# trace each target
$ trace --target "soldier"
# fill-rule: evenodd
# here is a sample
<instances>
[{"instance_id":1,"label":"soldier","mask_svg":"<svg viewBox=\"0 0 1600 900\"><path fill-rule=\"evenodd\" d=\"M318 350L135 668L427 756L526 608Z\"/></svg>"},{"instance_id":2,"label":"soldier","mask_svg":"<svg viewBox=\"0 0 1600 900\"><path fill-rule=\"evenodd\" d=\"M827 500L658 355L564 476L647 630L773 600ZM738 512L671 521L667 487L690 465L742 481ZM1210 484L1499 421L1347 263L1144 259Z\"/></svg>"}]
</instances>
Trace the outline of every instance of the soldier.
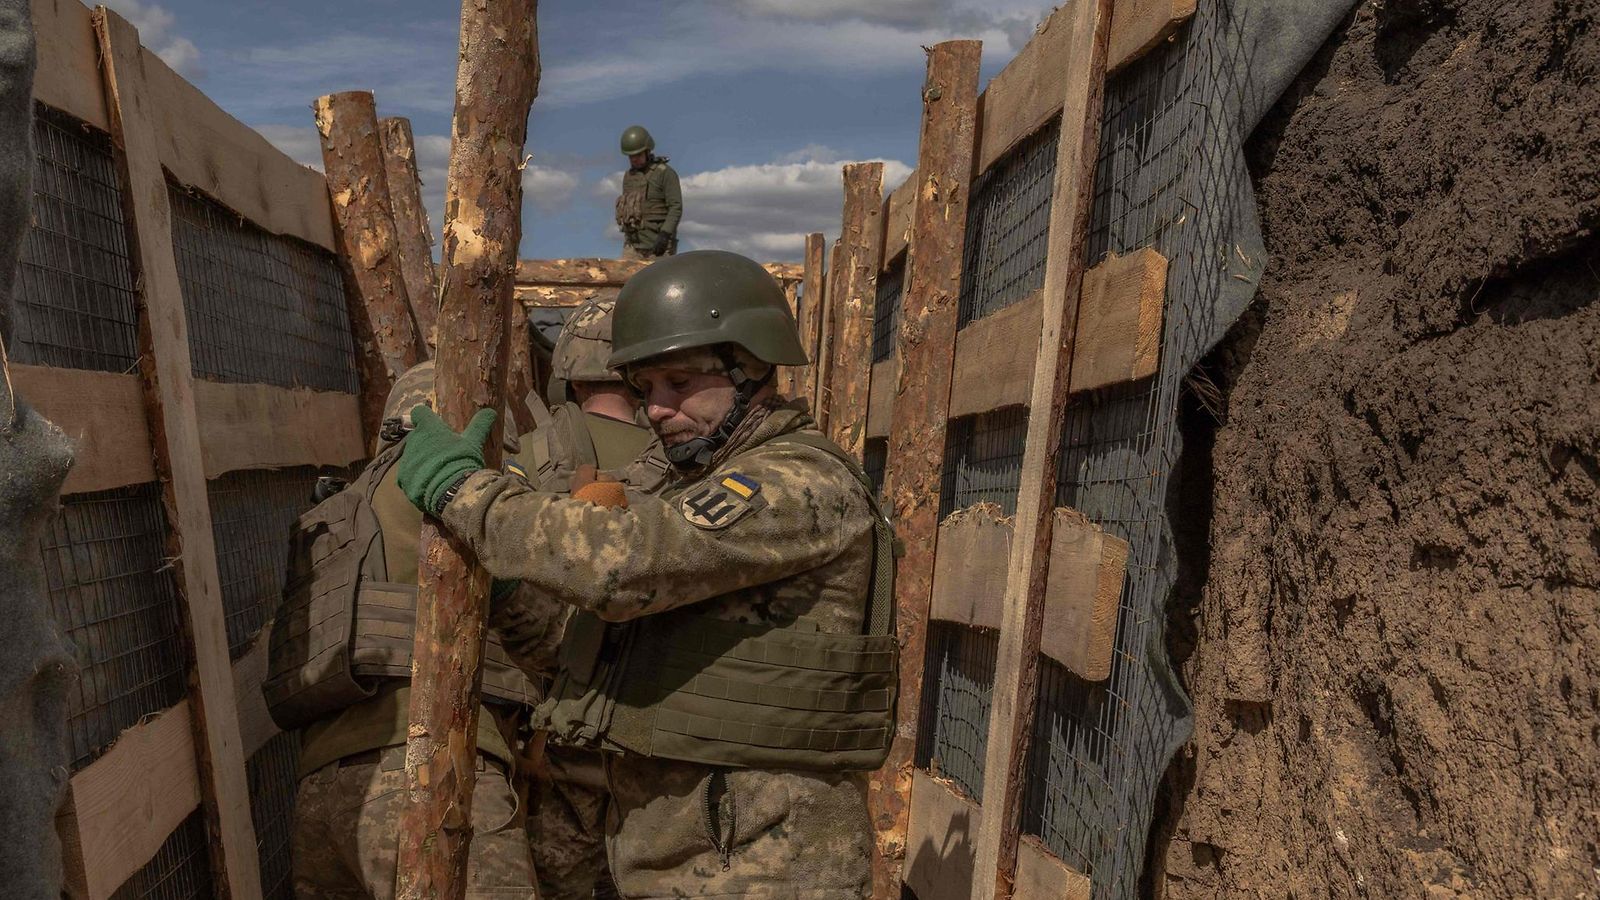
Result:
<instances>
[{"instance_id":1,"label":"soldier","mask_svg":"<svg viewBox=\"0 0 1600 900\"><path fill-rule=\"evenodd\" d=\"M411 424L409 410L428 399L433 379L433 362L424 362L398 378L388 400L378 455L349 486L316 506L297 522L284 605L273 623L265 694L274 719L285 729L303 728L292 843L294 889L299 898L391 898L395 889L398 821L405 795L405 754L421 516L396 487L395 468ZM539 694L492 638L486 657L477 740L480 755L472 811L473 828L467 897L537 898L533 863L510 779L515 761L509 740ZM537 655L532 645L543 639L551 655L559 635L556 615L523 615L519 633L523 654Z\"/></svg>"},{"instance_id":2,"label":"soldier","mask_svg":"<svg viewBox=\"0 0 1600 900\"><path fill-rule=\"evenodd\" d=\"M635 125L625 129L620 140L621 152L629 158L630 167L623 177L622 191L616 203L616 221L624 236L622 258L647 260L675 254L677 250L676 232L682 216L682 203L679 177L666 158L653 155L655 140L645 128Z\"/></svg>"},{"instance_id":3,"label":"soldier","mask_svg":"<svg viewBox=\"0 0 1600 900\"><path fill-rule=\"evenodd\" d=\"M759 264L729 252L701 250L654 263L626 283L617 302L611 363L640 395L671 468L651 486L625 491L626 505L602 508L531 488L524 481L484 469L480 435L495 414L480 410L466 436L457 434L426 409L414 410L417 428L402 457L400 483L409 498L469 544L486 569L577 608L560 646L560 670L551 695L535 715L557 739L603 749L610 800L605 848L622 897L800 896L828 900L865 897L870 887L870 830L866 809L866 775L885 759L893 723L897 671L892 609L892 535L857 465L816 430L802 403L785 402L772 387L776 366L807 363L781 288Z\"/></svg>"}]
</instances>

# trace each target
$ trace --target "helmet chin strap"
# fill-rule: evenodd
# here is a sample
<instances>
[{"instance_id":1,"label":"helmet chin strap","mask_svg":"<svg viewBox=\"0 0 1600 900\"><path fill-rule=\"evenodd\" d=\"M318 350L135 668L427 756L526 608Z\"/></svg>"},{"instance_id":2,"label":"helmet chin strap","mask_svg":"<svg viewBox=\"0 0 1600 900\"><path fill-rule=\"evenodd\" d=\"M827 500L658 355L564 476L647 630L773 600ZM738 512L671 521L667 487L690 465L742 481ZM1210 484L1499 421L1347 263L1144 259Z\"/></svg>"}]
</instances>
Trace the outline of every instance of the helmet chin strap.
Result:
<instances>
[{"instance_id":1,"label":"helmet chin strap","mask_svg":"<svg viewBox=\"0 0 1600 900\"><path fill-rule=\"evenodd\" d=\"M708 436L696 437L665 450L665 454L672 465L680 470L692 470L709 466L717 452L724 447L748 415L753 397L769 383L777 367L770 367L761 379L751 379L739 365L733 354L720 346L715 352L723 364L736 392L733 405L719 426Z\"/></svg>"}]
</instances>

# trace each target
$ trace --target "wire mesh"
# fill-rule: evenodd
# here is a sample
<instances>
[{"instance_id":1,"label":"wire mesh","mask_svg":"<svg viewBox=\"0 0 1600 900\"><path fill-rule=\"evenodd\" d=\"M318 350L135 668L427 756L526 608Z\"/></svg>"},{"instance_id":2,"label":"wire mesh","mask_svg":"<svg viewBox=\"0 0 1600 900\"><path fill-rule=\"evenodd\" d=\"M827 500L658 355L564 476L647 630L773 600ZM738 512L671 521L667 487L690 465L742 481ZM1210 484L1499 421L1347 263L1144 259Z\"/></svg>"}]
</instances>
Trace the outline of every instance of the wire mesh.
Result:
<instances>
[{"instance_id":1,"label":"wire mesh","mask_svg":"<svg viewBox=\"0 0 1600 900\"><path fill-rule=\"evenodd\" d=\"M897 343L905 274L906 254L900 254L888 269L879 274L874 309L872 356L874 363L885 360L897 353Z\"/></svg>"},{"instance_id":2,"label":"wire mesh","mask_svg":"<svg viewBox=\"0 0 1600 900\"><path fill-rule=\"evenodd\" d=\"M1000 410L952 420L947 427L940 502L940 516L984 502L998 504L1005 515L1014 515L1021 478L1022 460L1027 431L1028 410L1024 407L1009 407Z\"/></svg>"},{"instance_id":3,"label":"wire mesh","mask_svg":"<svg viewBox=\"0 0 1600 900\"><path fill-rule=\"evenodd\" d=\"M137 360L137 313L116 168L109 136L48 106L36 105L34 136L36 152L33 174L32 220L22 246L17 275L13 334L8 348L13 361L21 363L118 372L130 370Z\"/></svg>"},{"instance_id":4,"label":"wire mesh","mask_svg":"<svg viewBox=\"0 0 1600 900\"><path fill-rule=\"evenodd\" d=\"M216 202L173 186L168 189L173 213L173 242L188 318L192 365L197 376L225 382L258 383L354 393L359 387L341 272L332 254L301 241L267 233Z\"/></svg>"},{"instance_id":5,"label":"wire mesh","mask_svg":"<svg viewBox=\"0 0 1600 900\"><path fill-rule=\"evenodd\" d=\"M181 636L180 612L172 572L164 558L165 522L157 484L67 496L41 543L41 554L52 611L73 647L81 673L69 695L68 716L73 771L80 769L97 757L125 729L181 700L185 694L187 660Z\"/></svg>"},{"instance_id":6,"label":"wire mesh","mask_svg":"<svg viewBox=\"0 0 1600 900\"><path fill-rule=\"evenodd\" d=\"M1087 262L1092 265L1108 255L1152 246L1169 259L1160 373L1150 378L1076 398L1064 424L1056 503L1075 508L1130 545L1126 581L1121 599L1110 678L1101 684L1083 681L1050 660L1041 660L1042 680L1023 804L1023 826L1070 864L1093 876L1095 898L1132 898L1143 867L1157 784L1191 726L1188 700L1170 669L1162 634L1165 604L1174 582L1172 538L1164 507L1168 479L1181 448L1177 425L1178 396L1183 376L1205 351L1226 273L1227 235L1235 213L1234 186L1243 179L1236 124L1230 120L1238 46L1229 0L1206 0L1178 36L1108 81Z\"/></svg>"},{"instance_id":7,"label":"wire mesh","mask_svg":"<svg viewBox=\"0 0 1600 900\"><path fill-rule=\"evenodd\" d=\"M998 632L971 628L957 623L934 621L928 623L927 651L923 697L918 734L917 765L955 782L970 798L982 802L986 747L998 652Z\"/></svg>"},{"instance_id":8,"label":"wire mesh","mask_svg":"<svg viewBox=\"0 0 1600 900\"><path fill-rule=\"evenodd\" d=\"M258 845L263 897L267 900L294 900L290 855L294 803L298 784L296 775L300 748L298 732L279 732L246 761L246 773L250 792L252 817Z\"/></svg>"},{"instance_id":9,"label":"wire mesh","mask_svg":"<svg viewBox=\"0 0 1600 900\"><path fill-rule=\"evenodd\" d=\"M319 472L313 467L298 467L273 471L253 470L231 472L207 483L230 653L237 658L276 609L283 589L289 531L295 519L312 505L311 496Z\"/></svg>"},{"instance_id":10,"label":"wire mesh","mask_svg":"<svg viewBox=\"0 0 1600 900\"><path fill-rule=\"evenodd\" d=\"M207 833L203 813L197 808L165 841L151 860L111 895L113 900L207 900L216 896L210 865Z\"/></svg>"},{"instance_id":11,"label":"wire mesh","mask_svg":"<svg viewBox=\"0 0 1600 900\"><path fill-rule=\"evenodd\" d=\"M863 447L863 468L876 494L881 497L886 469L888 453L888 438L872 438L865 441Z\"/></svg>"},{"instance_id":12,"label":"wire mesh","mask_svg":"<svg viewBox=\"0 0 1600 900\"><path fill-rule=\"evenodd\" d=\"M975 179L970 193L958 313L958 328L1017 302L1042 287L1048 246L1048 228L1060 127L1059 115L1019 143Z\"/></svg>"}]
</instances>

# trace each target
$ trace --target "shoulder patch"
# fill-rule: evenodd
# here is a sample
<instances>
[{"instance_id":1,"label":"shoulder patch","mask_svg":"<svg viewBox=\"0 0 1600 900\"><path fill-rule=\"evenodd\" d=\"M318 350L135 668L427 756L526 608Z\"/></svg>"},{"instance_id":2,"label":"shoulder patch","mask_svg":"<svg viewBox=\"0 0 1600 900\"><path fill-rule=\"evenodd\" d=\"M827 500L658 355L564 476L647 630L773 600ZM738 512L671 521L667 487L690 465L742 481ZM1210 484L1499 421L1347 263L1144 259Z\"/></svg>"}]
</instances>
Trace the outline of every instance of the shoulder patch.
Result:
<instances>
[{"instance_id":1,"label":"shoulder patch","mask_svg":"<svg viewBox=\"0 0 1600 900\"><path fill-rule=\"evenodd\" d=\"M510 458L506 458L503 464L504 473L515 475L527 479L527 472L523 465L519 462Z\"/></svg>"},{"instance_id":2,"label":"shoulder patch","mask_svg":"<svg viewBox=\"0 0 1600 900\"><path fill-rule=\"evenodd\" d=\"M720 530L728 527L752 513L764 508L767 504L761 493L761 485L753 479L738 473L729 473L709 480L690 489L679 501L679 510L686 520L697 527L707 530Z\"/></svg>"}]
</instances>

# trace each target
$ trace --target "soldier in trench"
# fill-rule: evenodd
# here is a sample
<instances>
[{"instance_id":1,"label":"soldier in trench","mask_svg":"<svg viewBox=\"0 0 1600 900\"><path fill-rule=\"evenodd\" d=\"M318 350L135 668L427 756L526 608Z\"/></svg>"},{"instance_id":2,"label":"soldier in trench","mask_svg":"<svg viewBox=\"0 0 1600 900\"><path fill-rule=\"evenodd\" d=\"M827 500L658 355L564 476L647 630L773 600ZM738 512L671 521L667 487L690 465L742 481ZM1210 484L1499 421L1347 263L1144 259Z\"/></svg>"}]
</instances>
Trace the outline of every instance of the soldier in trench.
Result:
<instances>
[{"instance_id":1,"label":"soldier in trench","mask_svg":"<svg viewBox=\"0 0 1600 900\"><path fill-rule=\"evenodd\" d=\"M616 203L616 222L624 237L622 258L647 260L675 254L677 250L677 231L683 211L679 177L666 158L654 155L655 141L645 128L635 125L625 129L620 140L620 150L628 159L631 167L624 173L621 193Z\"/></svg>"}]
</instances>

